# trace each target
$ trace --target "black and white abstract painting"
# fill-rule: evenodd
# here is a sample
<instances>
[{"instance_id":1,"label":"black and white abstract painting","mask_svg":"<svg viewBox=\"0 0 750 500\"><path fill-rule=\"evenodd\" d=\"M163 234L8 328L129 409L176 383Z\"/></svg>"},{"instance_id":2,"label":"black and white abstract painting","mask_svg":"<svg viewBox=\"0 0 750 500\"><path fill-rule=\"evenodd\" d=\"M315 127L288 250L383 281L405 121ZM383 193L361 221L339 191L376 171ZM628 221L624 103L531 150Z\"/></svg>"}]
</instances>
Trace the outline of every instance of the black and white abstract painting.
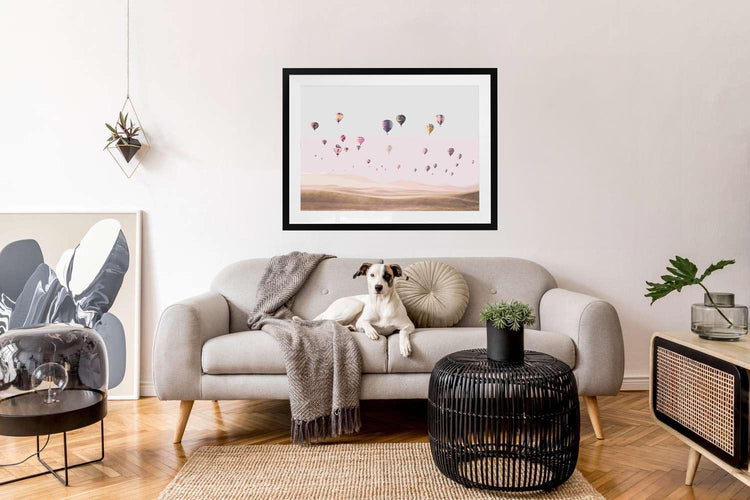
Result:
<instances>
[{"instance_id":1,"label":"black and white abstract painting","mask_svg":"<svg viewBox=\"0 0 750 500\"><path fill-rule=\"evenodd\" d=\"M140 283L140 212L126 213L0 213L0 290L0 336L9 330L53 323L71 323L96 330L104 338L109 362L109 398L114 399L138 398L139 393Z\"/></svg>"}]
</instances>

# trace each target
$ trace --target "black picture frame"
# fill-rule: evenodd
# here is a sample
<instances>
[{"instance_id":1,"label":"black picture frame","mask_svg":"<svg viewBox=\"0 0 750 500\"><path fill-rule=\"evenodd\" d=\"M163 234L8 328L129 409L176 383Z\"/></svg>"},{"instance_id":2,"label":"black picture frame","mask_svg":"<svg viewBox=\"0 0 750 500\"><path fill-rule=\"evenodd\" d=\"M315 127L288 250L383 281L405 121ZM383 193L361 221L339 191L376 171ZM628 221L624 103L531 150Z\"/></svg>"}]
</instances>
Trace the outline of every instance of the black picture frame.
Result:
<instances>
[{"instance_id":1,"label":"black picture frame","mask_svg":"<svg viewBox=\"0 0 750 500\"><path fill-rule=\"evenodd\" d=\"M498 230L497 198L498 194L497 157L497 68L283 68L283 169L282 174L283 230L298 231L353 231L360 230L374 231L383 230L429 230L433 231L456 230ZM340 224L322 223L291 223L289 207L290 167L289 141L290 137L290 114L289 96L290 78L294 75L488 75L490 79L490 203L490 223L344 223Z\"/></svg>"}]
</instances>

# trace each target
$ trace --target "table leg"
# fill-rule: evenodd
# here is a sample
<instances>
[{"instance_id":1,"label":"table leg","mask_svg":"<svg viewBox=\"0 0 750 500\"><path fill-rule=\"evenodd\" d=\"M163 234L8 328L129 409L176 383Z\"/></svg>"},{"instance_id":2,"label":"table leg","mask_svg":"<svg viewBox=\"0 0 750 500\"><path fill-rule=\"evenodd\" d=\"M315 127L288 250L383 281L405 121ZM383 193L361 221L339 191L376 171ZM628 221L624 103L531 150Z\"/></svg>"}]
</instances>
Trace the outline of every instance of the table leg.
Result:
<instances>
[{"instance_id":1,"label":"table leg","mask_svg":"<svg viewBox=\"0 0 750 500\"><path fill-rule=\"evenodd\" d=\"M687 467L685 481L685 485L692 486L697 469L701 458L701 454L697 450L690 448Z\"/></svg>"}]
</instances>

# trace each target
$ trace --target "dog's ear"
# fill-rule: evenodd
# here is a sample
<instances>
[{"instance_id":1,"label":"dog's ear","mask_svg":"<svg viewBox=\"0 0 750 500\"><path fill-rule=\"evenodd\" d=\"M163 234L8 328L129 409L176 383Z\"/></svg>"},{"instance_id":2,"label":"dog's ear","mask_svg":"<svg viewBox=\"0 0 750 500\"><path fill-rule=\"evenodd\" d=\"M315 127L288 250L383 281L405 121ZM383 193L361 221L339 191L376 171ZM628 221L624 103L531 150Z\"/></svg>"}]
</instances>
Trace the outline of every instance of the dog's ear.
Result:
<instances>
[{"instance_id":1,"label":"dog's ear","mask_svg":"<svg viewBox=\"0 0 750 500\"><path fill-rule=\"evenodd\" d=\"M393 272L394 277L400 277L404 276L401 266L397 264L389 264L390 267ZM408 276L406 276L406 280L408 280Z\"/></svg>"},{"instance_id":2,"label":"dog's ear","mask_svg":"<svg viewBox=\"0 0 750 500\"><path fill-rule=\"evenodd\" d=\"M370 263L363 263L360 267L358 271L358 272L353 275L353 278L358 278L356 277L361 276L365 275L372 264Z\"/></svg>"}]
</instances>

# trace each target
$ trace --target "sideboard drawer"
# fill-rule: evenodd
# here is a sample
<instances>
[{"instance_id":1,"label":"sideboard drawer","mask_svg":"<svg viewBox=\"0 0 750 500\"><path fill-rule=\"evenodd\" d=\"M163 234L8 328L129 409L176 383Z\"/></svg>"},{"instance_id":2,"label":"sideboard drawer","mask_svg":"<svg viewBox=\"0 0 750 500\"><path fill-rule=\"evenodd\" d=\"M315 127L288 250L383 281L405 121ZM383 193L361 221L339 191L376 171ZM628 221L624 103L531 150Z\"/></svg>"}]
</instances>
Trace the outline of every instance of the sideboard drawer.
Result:
<instances>
[{"instance_id":1,"label":"sideboard drawer","mask_svg":"<svg viewBox=\"0 0 750 500\"><path fill-rule=\"evenodd\" d=\"M653 410L657 419L684 435L732 466L739 468L747 465L748 455L748 371L729 362L657 336L653 341L651 389Z\"/></svg>"}]
</instances>

